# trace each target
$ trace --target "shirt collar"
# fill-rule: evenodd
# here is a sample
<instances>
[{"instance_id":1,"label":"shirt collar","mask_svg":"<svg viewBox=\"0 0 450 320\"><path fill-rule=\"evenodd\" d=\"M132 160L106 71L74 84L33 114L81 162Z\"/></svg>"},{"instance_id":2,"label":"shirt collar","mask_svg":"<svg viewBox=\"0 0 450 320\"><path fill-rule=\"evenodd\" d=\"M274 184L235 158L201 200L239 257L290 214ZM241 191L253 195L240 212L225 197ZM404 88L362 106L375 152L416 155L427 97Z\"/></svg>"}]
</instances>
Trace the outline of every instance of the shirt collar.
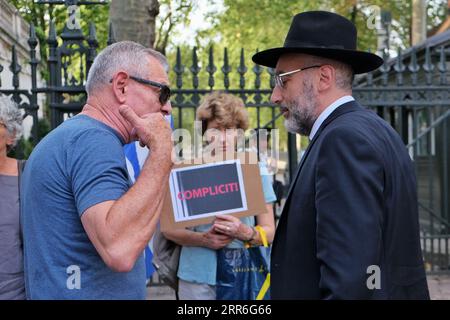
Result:
<instances>
[{"instance_id":1,"label":"shirt collar","mask_svg":"<svg viewBox=\"0 0 450 320\"><path fill-rule=\"evenodd\" d=\"M348 95L342 97L335 101L324 110L322 112L319 116L314 123L310 133L309 138L310 142L312 140L322 124L328 117L332 112L342 105L351 101L355 100L352 96Z\"/></svg>"}]
</instances>

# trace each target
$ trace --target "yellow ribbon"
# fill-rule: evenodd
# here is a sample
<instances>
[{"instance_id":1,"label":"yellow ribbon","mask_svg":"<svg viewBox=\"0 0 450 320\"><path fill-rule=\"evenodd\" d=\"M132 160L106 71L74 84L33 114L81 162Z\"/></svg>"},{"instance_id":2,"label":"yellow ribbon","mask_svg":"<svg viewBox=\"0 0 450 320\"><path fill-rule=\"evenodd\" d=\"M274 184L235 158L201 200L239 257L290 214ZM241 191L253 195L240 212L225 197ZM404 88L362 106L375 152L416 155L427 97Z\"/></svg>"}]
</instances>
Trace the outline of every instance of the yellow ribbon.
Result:
<instances>
[{"instance_id":1,"label":"yellow ribbon","mask_svg":"<svg viewBox=\"0 0 450 320\"><path fill-rule=\"evenodd\" d=\"M261 289L256 298L256 300L262 300L264 297L266 293L269 288L270 284L270 273L268 273L266 278L261 288Z\"/></svg>"},{"instance_id":2,"label":"yellow ribbon","mask_svg":"<svg viewBox=\"0 0 450 320\"><path fill-rule=\"evenodd\" d=\"M270 286L270 273L268 273L264 282L256 298L256 300L262 300L267 292ZM260 235L260 237L264 246L264 247L268 247L268 244L266 232L261 226L258 225L254 227L258 232Z\"/></svg>"},{"instance_id":3,"label":"yellow ribbon","mask_svg":"<svg viewBox=\"0 0 450 320\"><path fill-rule=\"evenodd\" d=\"M260 235L262 242L264 246L264 247L268 247L268 244L266 232L261 226L257 225L256 227L255 225L255 228L258 232Z\"/></svg>"}]
</instances>

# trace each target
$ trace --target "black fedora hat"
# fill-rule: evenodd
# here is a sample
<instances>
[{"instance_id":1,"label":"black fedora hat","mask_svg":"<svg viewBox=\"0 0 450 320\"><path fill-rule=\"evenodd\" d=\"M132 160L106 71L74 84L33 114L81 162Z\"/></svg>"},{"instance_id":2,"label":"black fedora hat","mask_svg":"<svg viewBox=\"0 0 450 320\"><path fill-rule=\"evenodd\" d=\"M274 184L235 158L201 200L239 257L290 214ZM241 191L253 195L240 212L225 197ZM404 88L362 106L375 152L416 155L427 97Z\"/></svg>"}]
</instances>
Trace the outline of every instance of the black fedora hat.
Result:
<instances>
[{"instance_id":1,"label":"black fedora hat","mask_svg":"<svg viewBox=\"0 0 450 320\"><path fill-rule=\"evenodd\" d=\"M376 55L371 53L356 50L357 36L357 31L355 25L347 19L337 14L324 11L310 11L297 14L293 19L283 47L274 48L259 52L252 56L252 60L256 63L268 67L275 68L278 60L282 54L295 52L302 53L324 57L340 61L346 63L351 66L356 74L368 72L376 69L383 63L383 59Z\"/></svg>"}]
</instances>

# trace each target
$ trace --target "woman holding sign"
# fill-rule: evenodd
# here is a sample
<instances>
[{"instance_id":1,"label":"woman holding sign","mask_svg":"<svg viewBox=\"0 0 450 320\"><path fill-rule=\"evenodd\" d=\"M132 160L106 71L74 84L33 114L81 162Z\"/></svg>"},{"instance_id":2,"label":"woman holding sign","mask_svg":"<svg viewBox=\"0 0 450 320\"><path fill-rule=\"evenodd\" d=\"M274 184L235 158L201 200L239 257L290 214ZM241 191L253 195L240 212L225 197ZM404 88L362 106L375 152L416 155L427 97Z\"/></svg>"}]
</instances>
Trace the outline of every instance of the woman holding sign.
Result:
<instances>
[{"instance_id":1,"label":"woman holding sign","mask_svg":"<svg viewBox=\"0 0 450 320\"><path fill-rule=\"evenodd\" d=\"M263 190L267 209L267 213L249 217L237 218L230 215L218 215L213 225L209 224L182 230L173 230L163 233L166 237L182 246L178 271L179 284L178 295L181 300L216 300L217 262L217 250L224 248L242 248L246 246L258 246L263 244L261 233L265 234L269 243L272 242L275 229L272 204L276 199L266 167L260 166ZM235 151L238 128L245 131L248 127L248 114L241 99L230 94L216 92L206 96L197 110L197 119L202 122L202 130L209 143L214 145L219 152ZM236 282L236 286L242 285Z\"/></svg>"}]
</instances>

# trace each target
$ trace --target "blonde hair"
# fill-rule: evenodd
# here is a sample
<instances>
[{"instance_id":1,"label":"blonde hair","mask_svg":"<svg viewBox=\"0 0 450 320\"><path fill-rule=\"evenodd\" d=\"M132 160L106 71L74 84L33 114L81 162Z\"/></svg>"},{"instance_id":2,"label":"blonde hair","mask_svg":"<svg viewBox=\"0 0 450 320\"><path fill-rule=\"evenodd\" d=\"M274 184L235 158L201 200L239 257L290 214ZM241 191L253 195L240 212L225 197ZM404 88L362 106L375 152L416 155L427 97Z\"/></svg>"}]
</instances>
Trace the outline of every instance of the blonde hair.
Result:
<instances>
[{"instance_id":1,"label":"blonde hair","mask_svg":"<svg viewBox=\"0 0 450 320\"><path fill-rule=\"evenodd\" d=\"M226 129L236 128L245 130L249 127L248 113L245 107L243 100L231 94L220 92L214 92L205 96L202 101L196 112L196 116L197 120L202 121L202 131L205 132L207 127L207 123L215 120L220 127Z\"/></svg>"}]
</instances>

